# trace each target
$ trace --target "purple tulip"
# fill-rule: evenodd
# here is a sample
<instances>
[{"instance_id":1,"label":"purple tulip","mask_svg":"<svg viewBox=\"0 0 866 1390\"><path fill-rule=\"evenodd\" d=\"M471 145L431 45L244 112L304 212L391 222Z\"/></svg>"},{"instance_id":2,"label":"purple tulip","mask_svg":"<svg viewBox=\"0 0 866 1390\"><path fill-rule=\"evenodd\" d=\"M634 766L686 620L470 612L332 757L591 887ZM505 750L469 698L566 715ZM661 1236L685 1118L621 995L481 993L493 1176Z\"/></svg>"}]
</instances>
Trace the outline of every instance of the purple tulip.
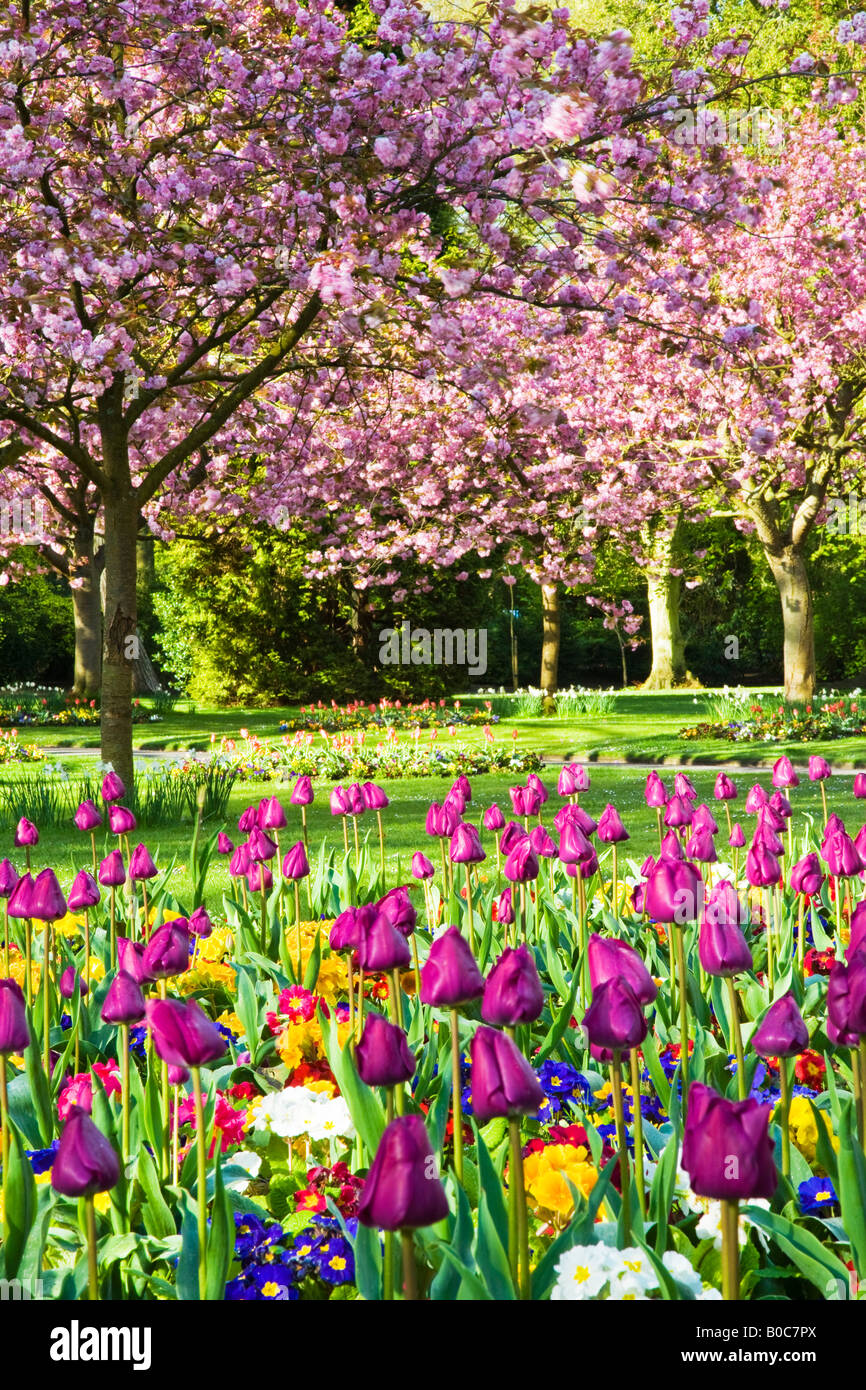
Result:
<instances>
[{"instance_id":1,"label":"purple tulip","mask_svg":"<svg viewBox=\"0 0 866 1390\"><path fill-rule=\"evenodd\" d=\"M435 834L442 838L450 838L460 823L462 814L455 803L447 800L438 809L435 818Z\"/></svg>"},{"instance_id":2,"label":"purple tulip","mask_svg":"<svg viewBox=\"0 0 866 1390\"><path fill-rule=\"evenodd\" d=\"M470 803L472 800L471 784L465 774L459 774L453 785L452 790L460 793L466 804Z\"/></svg>"},{"instance_id":3,"label":"purple tulip","mask_svg":"<svg viewBox=\"0 0 866 1390\"><path fill-rule=\"evenodd\" d=\"M746 877L751 886L760 888L773 886L781 880L781 868L777 857L759 841L755 841L749 850L746 863Z\"/></svg>"},{"instance_id":4,"label":"purple tulip","mask_svg":"<svg viewBox=\"0 0 866 1390\"><path fill-rule=\"evenodd\" d=\"M193 998L185 1002L159 999L146 1002L146 1015L157 1055L171 1065L193 1068L222 1058L226 1051L226 1044L216 1024L211 1021Z\"/></svg>"},{"instance_id":5,"label":"purple tulip","mask_svg":"<svg viewBox=\"0 0 866 1390\"><path fill-rule=\"evenodd\" d=\"M115 849L108 854L100 864L98 872L99 883L106 887L118 887L126 882L126 874L120 850Z\"/></svg>"},{"instance_id":6,"label":"purple tulip","mask_svg":"<svg viewBox=\"0 0 866 1390\"><path fill-rule=\"evenodd\" d=\"M744 848L746 842L744 833L742 827L739 823L734 823L728 842L729 846L736 849Z\"/></svg>"},{"instance_id":7,"label":"purple tulip","mask_svg":"<svg viewBox=\"0 0 866 1390\"><path fill-rule=\"evenodd\" d=\"M853 793L855 798L860 799L866 798L866 773L861 772L855 775L853 781Z\"/></svg>"},{"instance_id":8,"label":"purple tulip","mask_svg":"<svg viewBox=\"0 0 866 1390\"><path fill-rule=\"evenodd\" d=\"M396 928L390 924L382 914L376 913L370 921L359 920L359 936L357 950L360 966L368 973L387 972L408 967L411 961L411 953L405 936Z\"/></svg>"},{"instance_id":9,"label":"purple tulip","mask_svg":"<svg viewBox=\"0 0 866 1390\"><path fill-rule=\"evenodd\" d=\"M763 806L767 805L769 798L767 793L760 784L755 784L748 792L745 803L745 812L748 814L756 814Z\"/></svg>"},{"instance_id":10,"label":"purple tulip","mask_svg":"<svg viewBox=\"0 0 866 1390\"><path fill-rule=\"evenodd\" d=\"M539 860L528 838L515 845L508 855L503 867L503 873L510 882L525 883L538 878L540 870Z\"/></svg>"},{"instance_id":11,"label":"purple tulip","mask_svg":"<svg viewBox=\"0 0 866 1390\"><path fill-rule=\"evenodd\" d=\"M789 757L782 755L775 763L773 768L772 779L773 786L778 789L784 789L799 786L799 778Z\"/></svg>"},{"instance_id":12,"label":"purple tulip","mask_svg":"<svg viewBox=\"0 0 866 1390\"><path fill-rule=\"evenodd\" d=\"M559 774L557 784L557 794L562 797L570 796L574 794L576 790L575 778L569 768L563 767Z\"/></svg>"},{"instance_id":13,"label":"purple tulip","mask_svg":"<svg viewBox=\"0 0 866 1390\"><path fill-rule=\"evenodd\" d=\"M690 825L693 818L693 812L691 802L685 798L675 794L669 800L665 808L664 817L664 824L670 828L679 828L685 825Z\"/></svg>"},{"instance_id":14,"label":"purple tulip","mask_svg":"<svg viewBox=\"0 0 866 1390\"><path fill-rule=\"evenodd\" d=\"M642 883L634 886L631 893L631 903L634 912L642 916L645 912L646 890L646 885Z\"/></svg>"},{"instance_id":15,"label":"purple tulip","mask_svg":"<svg viewBox=\"0 0 866 1390\"><path fill-rule=\"evenodd\" d=\"M639 1001L632 988L624 979L613 977L594 988L592 1002L584 1015L583 1026L590 1044L614 1051L626 1051L639 1045L647 1035L648 1026Z\"/></svg>"},{"instance_id":16,"label":"purple tulip","mask_svg":"<svg viewBox=\"0 0 866 1390\"><path fill-rule=\"evenodd\" d=\"M809 1033L796 1002L791 994L787 994L772 1003L751 1040L752 1047L762 1057L790 1057L801 1053L808 1045Z\"/></svg>"},{"instance_id":17,"label":"purple tulip","mask_svg":"<svg viewBox=\"0 0 866 1390\"><path fill-rule=\"evenodd\" d=\"M245 842L238 845L231 857L229 864L229 876L236 878L245 877L249 871L252 862L248 846Z\"/></svg>"},{"instance_id":18,"label":"purple tulip","mask_svg":"<svg viewBox=\"0 0 866 1390\"><path fill-rule=\"evenodd\" d=\"M687 775L683 773L676 773L674 780L674 794L690 801L697 800L698 793Z\"/></svg>"},{"instance_id":19,"label":"purple tulip","mask_svg":"<svg viewBox=\"0 0 866 1390\"><path fill-rule=\"evenodd\" d=\"M508 886L499 896L496 901L496 920L503 925L508 925L513 923L515 919L512 898L512 889Z\"/></svg>"},{"instance_id":20,"label":"purple tulip","mask_svg":"<svg viewBox=\"0 0 866 1390\"><path fill-rule=\"evenodd\" d=\"M431 878L435 872L434 868L430 860L422 852L417 852L413 854L411 865L411 870L413 875L416 879L423 880Z\"/></svg>"},{"instance_id":21,"label":"purple tulip","mask_svg":"<svg viewBox=\"0 0 866 1390\"><path fill-rule=\"evenodd\" d=\"M647 879L656 865L656 859L650 854L643 862L640 869L641 878Z\"/></svg>"},{"instance_id":22,"label":"purple tulip","mask_svg":"<svg viewBox=\"0 0 866 1390\"><path fill-rule=\"evenodd\" d=\"M389 799L381 786L372 782L365 782L362 789L364 802L367 809L375 811L381 810L389 805Z\"/></svg>"},{"instance_id":23,"label":"purple tulip","mask_svg":"<svg viewBox=\"0 0 866 1390\"><path fill-rule=\"evenodd\" d=\"M102 799L108 803L121 800L126 795L126 789L120 777L112 770L105 775L102 782L101 791Z\"/></svg>"},{"instance_id":24,"label":"purple tulip","mask_svg":"<svg viewBox=\"0 0 866 1390\"><path fill-rule=\"evenodd\" d=\"M213 928L212 922L204 906L198 906L191 915L188 923L190 933L200 939L207 939L212 934Z\"/></svg>"},{"instance_id":25,"label":"purple tulip","mask_svg":"<svg viewBox=\"0 0 866 1390\"><path fill-rule=\"evenodd\" d=\"M0 1055L5 1056L23 1052L30 1044L30 1035L23 992L17 982L11 979L0 979Z\"/></svg>"},{"instance_id":26,"label":"purple tulip","mask_svg":"<svg viewBox=\"0 0 866 1390\"><path fill-rule=\"evenodd\" d=\"M451 862L469 864L478 863L486 859L486 854L481 844L477 828L471 824L462 822L455 829L451 837L449 853Z\"/></svg>"},{"instance_id":27,"label":"purple tulip","mask_svg":"<svg viewBox=\"0 0 866 1390\"><path fill-rule=\"evenodd\" d=\"M569 804L559 809L554 819L554 827L561 833L566 824L575 825L588 837L592 836L597 830L598 822L581 807L575 804Z\"/></svg>"},{"instance_id":28,"label":"purple tulip","mask_svg":"<svg viewBox=\"0 0 866 1390\"><path fill-rule=\"evenodd\" d=\"M289 849L283 860L283 874L286 879L293 880L299 880L310 875L310 868L303 840L299 840L296 844Z\"/></svg>"},{"instance_id":29,"label":"purple tulip","mask_svg":"<svg viewBox=\"0 0 866 1390\"><path fill-rule=\"evenodd\" d=\"M277 830L286 827L288 823L284 808L277 797L274 796L265 800L260 810L259 825L264 830Z\"/></svg>"},{"instance_id":30,"label":"purple tulip","mask_svg":"<svg viewBox=\"0 0 866 1390\"><path fill-rule=\"evenodd\" d=\"M701 803L694 810L692 822L692 829L693 833L700 829L706 829L713 835L718 833L719 827L709 808L705 803Z\"/></svg>"},{"instance_id":31,"label":"purple tulip","mask_svg":"<svg viewBox=\"0 0 866 1390\"><path fill-rule=\"evenodd\" d=\"M77 828L83 832L92 831L102 824L102 817L94 804L91 800L85 800L78 807L74 816L74 822Z\"/></svg>"},{"instance_id":32,"label":"purple tulip","mask_svg":"<svg viewBox=\"0 0 866 1390\"><path fill-rule=\"evenodd\" d=\"M251 862L264 863L268 862L276 856L278 852L277 844L260 827L256 826L250 831L247 844Z\"/></svg>"},{"instance_id":33,"label":"purple tulip","mask_svg":"<svg viewBox=\"0 0 866 1390\"><path fill-rule=\"evenodd\" d=\"M67 912L67 904L54 871L48 867L39 873L34 880L30 902L30 917L45 922L55 921L65 916Z\"/></svg>"},{"instance_id":34,"label":"purple tulip","mask_svg":"<svg viewBox=\"0 0 866 1390\"><path fill-rule=\"evenodd\" d=\"M581 792L590 788L590 777L586 768L576 763L571 763L568 767L574 779L576 792Z\"/></svg>"},{"instance_id":35,"label":"purple tulip","mask_svg":"<svg viewBox=\"0 0 866 1390\"><path fill-rule=\"evenodd\" d=\"M687 861L677 862L661 858L647 881L646 910L650 917L655 921L681 924L697 919L703 903L703 885L700 873L694 865Z\"/></svg>"},{"instance_id":36,"label":"purple tulip","mask_svg":"<svg viewBox=\"0 0 866 1390\"><path fill-rule=\"evenodd\" d=\"M658 809L666 805L668 798L667 790L663 781L658 773L654 770L647 775L644 797L646 804L650 809Z\"/></svg>"},{"instance_id":37,"label":"purple tulip","mask_svg":"<svg viewBox=\"0 0 866 1390\"><path fill-rule=\"evenodd\" d=\"M741 901L733 884L726 880L722 880L710 891L704 911L703 918L715 924L740 926L747 921L748 913Z\"/></svg>"},{"instance_id":38,"label":"purple tulip","mask_svg":"<svg viewBox=\"0 0 866 1390\"><path fill-rule=\"evenodd\" d=\"M542 825L536 825L530 833L529 840L534 851L539 857L550 858L556 857L557 853L556 845Z\"/></svg>"},{"instance_id":39,"label":"purple tulip","mask_svg":"<svg viewBox=\"0 0 866 1390\"><path fill-rule=\"evenodd\" d=\"M661 842L659 854L659 861L663 860L683 862L686 856L681 843L675 832L671 829L664 837Z\"/></svg>"},{"instance_id":40,"label":"purple tulip","mask_svg":"<svg viewBox=\"0 0 866 1390\"><path fill-rule=\"evenodd\" d=\"M732 977L752 967L752 955L741 929L736 924L722 920L719 912L706 912L701 922L698 946L700 963L708 975L719 977Z\"/></svg>"},{"instance_id":41,"label":"purple tulip","mask_svg":"<svg viewBox=\"0 0 866 1390\"><path fill-rule=\"evenodd\" d=\"M597 988L613 979L619 979L628 984L640 1004L647 1005L653 1002L657 996L658 989L644 962L636 950L626 942L615 938L604 938L593 932L588 941L588 960L590 979L594 995Z\"/></svg>"},{"instance_id":42,"label":"purple tulip","mask_svg":"<svg viewBox=\"0 0 866 1390\"><path fill-rule=\"evenodd\" d=\"M449 1206L423 1118L415 1114L396 1118L385 1128L365 1182L358 1209L358 1221L363 1225L390 1231L413 1229L432 1225L448 1216Z\"/></svg>"},{"instance_id":43,"label":"purple tulip","mask_svg":"<svg viewBox=\"0 0 866 1390\"><path fill-rule=\"evenodd\" d=\"M114 805L109 808L109 827L112 833L119 835L128 834L137 828L137 821L132 811L125 807Z\"/></svg>"},{"instance_id":44,"label":"purple tulip","mask_svg":"<svg viewBox=\"0 0 866 1390\"><path fill-rule=\"evenodd\" d=\"M146 945L143 957L143 965L150 979L166 978L183 972L189 967L189 933L185 926L181 926L176 920L165 924L153 933Z\"/></svg>"},{"instance_id":45,"label":"purple tulip","mask_svg":"<svg viewBox=\"0 0 866 1390\"><path fill-rule=\"evenodd\" d=\"M623 824L617 810L612 804L607 804L599 819L597 831L599 840L605 843L619 843L627 841L630 837Z\"/></svg>"},{"instance_id":46,"label":"purple tulip","mask_svg":"<svg viewBox=\"0 0 866 1390\"><path fill-rule=\"evenodd\" d=\"M273 873L263 863L252 862L246 876L249 890L254 893L263 891L268 892L273 888Z\"/></svg>"},{"instance_id":47,"label":"purple tulip","mask_svg":"<svg viewBox=\"0 0 866 1390\"><path fill-rule=\"evenodd\" d=\"M70 1108L51 1170L51 1187L60 1194L72 1198L91 1197L95 1194L113 1189L120 1180L120 1163L115 1150L90 1117L80 1106L74 1105Z\"/></svg>"},{"instance_id":48,"label":"purple tulip","mask_svg":"<svg viewBox=\"0 0 866 1390\"><path fill-rule=\"evenodd\" d=\"M686 847L686 852L689 857L701 863L714 863L718 861L718 857L712 833L705 827L700 827L697 831L693 832Z\"/></svg>"},{"instance_id":49,"label":"purple tulip","mask_svg":"<svg viewBox=\"0 0 866 1390\"><path fill-rule=\"evenodd\" d=\"M484 812L482 818L483 824L486 830L494 833L503 829L506 823L502 812L498 805L495 803Z\"/></svg>"},{"instance_id":50,"label":"purple tulip","mask_svg":"<svg viewBox=\"0 0 866 1390\"><path fill-rule=\"evenodd\" d=\"M116 1025L127 1025L139 1023L145 1016L145 1001L137 980L124 970L119 969L106 995L101 1011L101 1017L104 1022Z\"/></svg>"},{"instance_id":51,"label":"purple tulip","mask_svg":"<svg viewBox=\"0 0 866 1390\"><path fill-rule=\"evenodd\" d=\"M771 797L769 803L769 807L777 817L781 818L782 821L786 821L791 818L793 814L791 804L781 791L776 791ZM777 825L776 829L781 829L781 826Z\"/></svg>"},{"instance_id":52,"label":"purple tulip","mask_svg":"<svg viewBox=\"0 0 866 1390\"><path fill-rule=\"evenodd\" d=\"M484 981L468 944L456 926L450 926L433 942L427 961L421 968L420 999L422 1003L441 1008L455 1008L481 996L484 991Z\"/></svg>"},{"instance_id":53,"label":"purple tulip","mask_svg":"<svg viewBox=\"0 0 866 1390\"><path fill-rule=\"evenodd\" d=\"M417 921L417 912L411 901L407 885L400 885L390 890L375 906L375 914L382 917L388 924L398 930L407 939L414 931Z\"/></svg>"},{"instance_id":54,"label":"purple tulip","mask_svg":"<svg viewBox=\"0 0 866 1390\"><path fill-rule=\"evenodd\" d=\"M19 880L18 874L10 860L5 857L0 863L0 899L8 899L13 891Z\"/></svg>"},{"instance_id":55,"label":"purple tulip","mask_svg":"<svg viewBox=\"0 0 866 1390\"><path fill-rule=\"evenodd\" d=\"M560 862L567 864L578 864L586 861L593 853L592 845L581 828L574 824L566 824L561 831L558 851Z\"/></svg>"},{"instance_id":56,"label":"purple tulip","mask_svg":"<svg viewBox=\"0 0 866 1390\"><path fill-rule=\"evenodd\" d=\"M117 952L119 972L127 974L139 984L150 982L152 978L145 967L144 962L145 945L123 937L117 937Z\"/></svg>"},{"instance_id":57,"label":"purple tulip","mask_svg":"<svg viewBox=\"0 0 866 1390\"><path fill-rule=\"evenodd\" d=\"M501 1027L514 1027L520 1024L531 1023L540 1017L544 1003L544 993L532 955L525 944L515 948L505 948L485 981L481 1012L485 1023Z\"/></svg>"},{"instance_id":58,"label":"purple tulip","mask_svg":"<svg viewBox=\"0 0 866 1390\"><path fill-rule=\"evenodd\" d=\"M818 855L812 851L796 863L792 868L790 874L790 885L794 892L798 894L812 896L819 891L823 880L823 876Z\"/></svg>"},{"instance_id":59,"label":"purple tulip","mask_svg":"<svg viewBox=\"0 0 866 1390\"><path fill-rule=\"evenodd\" d=\"M701 1083L694 1083L690 1089L688 1111L683 1140L682 1165L689 1175L692 1189L697 1195L714 1199L747 1200L753 1198L772 1199L779 1178L773 1160L773 1145L768 1132L769 1108L749 1099L739 1102L729 1101Z\"/></svg>"},{"instance_id":60,"label":"purple tulip","mask_svg":"<svg viewBox=\"0 0 866 1390\"><path fill-rule=\"evenodd\" d=\"M17 882L8 898L7 912L10 918L17 919L27 919L32 917L32 904L34 881L29 873L25 873Z\"/></svg>"},{"instance_id":61,"label":"purple tulip","mask_svg":"<svg viewBox=\"0 0 866 1390\"><path fill-rule=\"evenodd\" d=\"M359 783L352 783L347 789L349 801L349 810L351 815L356 816L360 816L367 810L367 806L362 788Z\"/></svg>"},{"instance_id":62,"label":"purple tulip","mask_svg":"<svg viewBox=\"0 0 866 1390\"><path fill-rule=\"evenodd\" d=\"M727 776L725 773L721 772L717 776L714 788L714 798L720 800L733 800L737 798L738 794L736 786Z\"/></svg>"},{"instance_id":63,"label":"purple tulip","mask_svg":"<svg viewBox=\"0 0 866 1390\"><path fill-rule=\"evenodd\" d=\"M507 1034L482 1026L477 1029L470 1046L471 1062L471 1095L473 1112L478 1124L482 1125L497 1117L513 1118L523 1114L535 1114L545 1102L545 1096L537 1077L526 1059Z\"/></svg>"},{"instance_id":64,"label":"purple tulip","mask_svg":"<svg viewBox=\"0 0 866 1390\"><path fill-rule=\"evenodd\" d=\"M15 847L32 847L39 843L39 835L36 825L23 816L19 821L17 825L14 837L14 843Z\"/></svg>"},{"instance_id":65,"label":"purple tulip","mask_svg":"<svg viewBox=\"0 0 866 1390\"><path fill-rule=\"evenodd\" d=\"M758 846L778 858L784 854L784 844L767 820L760 820L756 827L753 839L753 846Z\"/></svg>"},{"instance_id":66,"label":"purple tulip","mask_svg":"<svg viewBox=\"0 0 866 1390\"><path fill-rule=\"evenodd\" d=\"M360 931L358 921L358 911L353 907L349 907L336 918L331 928L329 942L332 951L339 952L355 951L360 939Z\"/></svg>"},{"instance_id":67,"label":"purple tulip","mask_svg":"<svg viewBox=\"0 0 866 1390\"><path fill-rule=\"evenodd\" d=\"M241 833L249 835L252 830L258 827L258 821L259 811L258 807L248 806L242 813L238 821L238 828Z\"/></svg>"},{"instance_id":68,"label":"purple tulip","mask_svg":"<svg viewBox=\"0 0 866 1390\"><path fill-rule=\"evenodd\" d=\"M337 785L332 789L329 799L330 810L332 815L346 815L350 814L351 808L350 797L342 785Z\"/></svg>"},{"instance_id":69,"label":"purple tulip","mask_svg":"<svg viewBox=\"0 0 866 1390\"><path fill-rule=\"evenodd\" d=\"M375 1012L368 1012L365 1018L363 1034L356 1048L356 1061L360 1078L369 1086L394 1086L403 1084L414 1076L416 1069L416 1061L408 1046L406 1035L402 1028L387 1021L382 1015Z\"/></svg>"},{"instance_id":70,"label":"purple tulip","mask_svg":"<svg viewBox=\"0 0 866 1390\"><path fill-rule=\"evenodd\" d=\"M306 806L313 802L314 796L311 779L309 775L300 775L297 779L290 795L290 804L298 806Z\"/></svg>"},{"instance_id":71,"label":"purple tulip","mask_svg":"<svg viewBox=\"0 0 866 1390\"><path fill-rule=\"evenodd\" d=\"M769 825L774 831L778 832L785 829L785 817L773 807L772 798L760 808L757 814L757 824L762 826Z\"/></svg>"},{"instance_id":72,"label":"purple tulip","mask_svg":"<svg viewBox=\"0 0 866 1390\"><path fill-rule=\"evenodd\" d=\"M847 833L838 831L830 835L823 849L823 854L831 874L838 878L852 877L859 873L864 867L853 841Z\"/></svg>"},{"instance_id":73,"label":"purple tulip","mask_svg":"<svg viewBox=\"0 0 866 1390\"><path fill-rule=\"evenodd\" d=\"M832 770L826 760L820 756L814 755L809 757L808 770L809 780L816 781L824 780L832 776Z\"/></svg>"},{"instance_id":74,"label":"purple tulip","mask_svg":"<svg viewBox=\"0 0 866 1390\"><path fill-rule=\"evenodd\" d=\"M129 876L132 881L148 880L157 876L158 871L146 846L140 842L136 847L130 858L129 871Z\"/></svg>"},{"instance_id":75,"label":"purple tulip","mask_svg":"<svg viewBox=\"0 0 866 1390\"><path fill-rule=\"evenodd\" d=\"M85 996L89 990L85 981L77 972L73 966L69 966L62 973L59 984L59 990L62 997L67 1000L71 1000L74 996L77 988L80 995Z\"/></svg>"},{"instance_id":76,"label":"purple tulip","mask_svg":"<svg viewBox=\"0 0 866 1390\"><path fill-rule=\"evenodd\" d=\"M225 832L219 832L217 840L217 850L220 855L230 855L234 850L234 843Z\"/></svg>"}]
</instances>

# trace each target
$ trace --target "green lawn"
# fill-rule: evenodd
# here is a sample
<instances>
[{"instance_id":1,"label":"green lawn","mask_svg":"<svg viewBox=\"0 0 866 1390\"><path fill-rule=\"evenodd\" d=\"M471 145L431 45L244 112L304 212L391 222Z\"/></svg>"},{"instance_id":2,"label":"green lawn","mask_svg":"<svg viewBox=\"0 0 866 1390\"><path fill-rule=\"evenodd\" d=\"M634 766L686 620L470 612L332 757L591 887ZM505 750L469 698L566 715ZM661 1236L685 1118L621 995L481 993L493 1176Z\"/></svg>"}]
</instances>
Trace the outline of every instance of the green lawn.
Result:
<instances>
[{"instance_id":1,"label":"green lawn","mask_svg":"<svg viewBox=\"0 0 866 1390\"><path fill-rule=\"evenodd\" d=\"M552 758L562 757L594 762L713 764L736 762L749 766L770 765L784 751L802 766L810 753L822 753L834 766L866 767L866 737L801 744L768 742L732 743L716 740L693 742L677 738L680 729L706 719L706 701L703 693L624 691L618 696L615 712L573 720L537 717L503 719L494 726L497 741L508 741L516 731L518 748L538 751ZM277 738L280 722L297 715L299 708L286 706L263 709L219 709L203 706L191 711L182 706L159 722L135 725L134 742L137 749L171 752L183 749L207 750L212 736L237 738L242 727L261 739ZM99 729L45 728L20 730L20 737L48 749L64 747L99 750ZM481 728L458 729L456 739L472 744L482 742ZM481 697L463 697L463 705L479 704ZM448 741L447 731L438 731L439 742Z\"/></svg>"},{"instance_id":2,"label":"green lawn","mask_svg":"<svg viewBox=\"0 0 866 1390\"><path fill-rule=\"evenodd\" d=\"M424 819L430 800L443 798L450 783L431 779L407 780L385 783L392 804L382 813L386 831L389 882L407 879L411 854L419 848L438 864L439 845L424 834ZM591 769L591 788L580 800L596 819L608 801L615 803L632 838L622 849L622 859L632 858L638 864L657 847L655 814L643 802L646 769L599 767ZM32 856L35 869L53 865L67 885L74 870L89 866L90 840L74 831L46 830ZM226 823L206 824L206 832L224 828L237 842L237 818L246 805L266 794L280 795L290 816L290 828L280 834L284 851L300 834L300 817L292 818L286 786L250 782L234 791ZM132 844L141 838L155 854L158 847L158 863L166 867L174 854L183 861L188 851L192 825L184 824L171 827L144 828L132 836ZM328 784L316 784L316 799L308 814L312 852L317 853L323 835L336 850L342 848L342 829L328 809ZM481 776L472 779L473 800L466 817L480 824L481 811L496 800L509 818L511 777ZM850 778L839 778L828 783L830 806L846 819L850 831L855 834L863 819L862 803L854 802ZM796 829L804 828L803 813L822 816L819 786L806 781L790 795L797 816ZM709 802L723 831L717 838L720 848L726 845L723 807L712 800L714 773L707 771L690 773L701 799ZM747 790L756 780L769 789L770 777L765 771L756 777L746 773L736 777L741 798L731 806L734 819L741 818L748 839L754 820L741 811ZM229 886L226 860L220 859L209 877L208 904L217 907L222 891ZM552 796L542 812L548 826L562 801L555 795L556 775L544 775ZM180 862L171 877L174 889L183 900L187 878L185 866ZM8 831L0 840L0 854L8 854L17 865L23 862L22 853L13 851ZM362 834L368 831L375 847L375 818L369 814L360 824ZM97 842L101 855L116 845L113 836ZM492 837L485 835L485 845L493 857Z\"/></svg>"}]
</instances>

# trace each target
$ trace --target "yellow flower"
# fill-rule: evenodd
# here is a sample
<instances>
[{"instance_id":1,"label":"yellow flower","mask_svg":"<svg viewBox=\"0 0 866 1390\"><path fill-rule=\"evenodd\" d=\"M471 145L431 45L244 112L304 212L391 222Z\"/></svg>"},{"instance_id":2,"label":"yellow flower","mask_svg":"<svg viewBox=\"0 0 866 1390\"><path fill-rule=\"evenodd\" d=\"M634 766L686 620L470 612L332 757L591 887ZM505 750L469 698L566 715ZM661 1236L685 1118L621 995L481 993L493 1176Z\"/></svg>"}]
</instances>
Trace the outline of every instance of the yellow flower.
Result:
<instances>
[{"instance_id":1,"label":"yellow flower","mask_svg":"<svg viewBox=\"0 0 866 1390\"><path fill-rule=\"evenodd\" d=\"M83 936L85 924L84 917L76 914L68 913L64 917L54 922L54 930L58 932L63 936L68 938L76 936Z\"/></svg>"},{"instance_id":2,"label":"yellow flower","mask_svg":"<svg viewBox=\"0 0 866 1390\"><path fill-rule=\"evenodd\" d=\"M232 1032L239 1038L245 1038L245 1033L240 1020L235 1012L227 1009L222 1012L215 1020L217 1024L221 1024Z\"/></svg>"},{"instance_id":3,"label":"yellow flower","mask_svg":"<svg viewBox=\"0 0 866 1390\"><path fill-rule=\"evenodd\" d=\"M195 967L176 977L169 982L171 988L184 995L221 989L229 993L236 993L236 973L233 965L217 961L197 960Z\"/></svg>"},{"instance_id":4,"label":"yellow flower","mask_svg":"<svg viewBox=\"0 0 866 1390\"><path fill-rule=\"evenodd\" d=\"M202 961L218 962L231 953L234 946L234 938L230 928L215 928L210 936L204 940L198 942L196 949L196 966Z\"/></svg>"},{"instance_id":5,"label":"yellow flower","mask_svg":"<svg viewBox=\"0 0 866 1390\"><path fill-rule=\"evenodd\" d=\"M791 1099L789 1114L789 1130L791 1140L809 1163L813 1164L817 1153L818 1131L813 1112L807 1097L796 1096ZM838 1152L840 1143L833 1132L829 1116L825 1112L819 1111L826 1129L828 1137L834 1150Z\"/></svg>"},{"instance_id":6,"label":"yellow flower","mask_svg":"<svg viewBox=\"0 0 866 1390\"><path fill-rule=\"evenodd\" d=\"M598 1172L590 1161L586 1147L565 1145L550 1145L541 1151L529 1155L524 1161L525 1186L538 1207L547 1213L555 1213L566 1217L571 1215L574 1205L569 1182L586 1197L592 1190L598 1178Z\"/></svg>"}]
</instances>

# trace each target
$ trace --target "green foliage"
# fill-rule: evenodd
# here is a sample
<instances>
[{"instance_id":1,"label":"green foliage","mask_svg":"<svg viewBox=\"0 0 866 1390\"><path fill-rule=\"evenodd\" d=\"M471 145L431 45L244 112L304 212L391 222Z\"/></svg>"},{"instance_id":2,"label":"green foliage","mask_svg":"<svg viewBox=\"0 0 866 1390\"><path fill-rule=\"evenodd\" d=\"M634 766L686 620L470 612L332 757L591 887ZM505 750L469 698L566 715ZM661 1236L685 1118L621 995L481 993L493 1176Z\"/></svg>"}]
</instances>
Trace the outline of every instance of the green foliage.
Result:
<instances>
[{"instance_id":1,"label":"green foliage","mask_svg":"<svg viewBox=\"0 0 866 1390\"><path fill-rule=\"evenodd\" d=\"M37 573L35 558L24 548L18 557L26 567L26 573L0 588L0 670L3 684L25 681L50 684L71 684L73 665L74 641L72 606L68 588L59 578Z\"/></svg>"}]
</instances>

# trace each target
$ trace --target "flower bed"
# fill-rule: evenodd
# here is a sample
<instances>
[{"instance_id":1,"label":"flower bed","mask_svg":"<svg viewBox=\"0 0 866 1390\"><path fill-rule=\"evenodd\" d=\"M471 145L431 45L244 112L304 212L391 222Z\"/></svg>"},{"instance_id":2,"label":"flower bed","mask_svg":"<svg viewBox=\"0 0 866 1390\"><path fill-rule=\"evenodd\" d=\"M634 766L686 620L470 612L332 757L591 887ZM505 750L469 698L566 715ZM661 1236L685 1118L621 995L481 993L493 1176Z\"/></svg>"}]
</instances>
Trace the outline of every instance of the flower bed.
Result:
<instances>
[{"instance_id":1,"label":"flower bed","mask_svg":"<svg viewBox=\"0 0 866 1390\"><path fill-rule=\"evenodd\" d=\"M736 702L731 713L735 716L712 722L703 722L680 731L679 738L692 741L714 739L732 742L758 741L773 742L807 742L832 740L866 733L866 711L857 691L850 697L839 696L819 702L822 697L816 697L815 703L789 704L756 696L752 700Z\"/></svg>"}]
</instances>

